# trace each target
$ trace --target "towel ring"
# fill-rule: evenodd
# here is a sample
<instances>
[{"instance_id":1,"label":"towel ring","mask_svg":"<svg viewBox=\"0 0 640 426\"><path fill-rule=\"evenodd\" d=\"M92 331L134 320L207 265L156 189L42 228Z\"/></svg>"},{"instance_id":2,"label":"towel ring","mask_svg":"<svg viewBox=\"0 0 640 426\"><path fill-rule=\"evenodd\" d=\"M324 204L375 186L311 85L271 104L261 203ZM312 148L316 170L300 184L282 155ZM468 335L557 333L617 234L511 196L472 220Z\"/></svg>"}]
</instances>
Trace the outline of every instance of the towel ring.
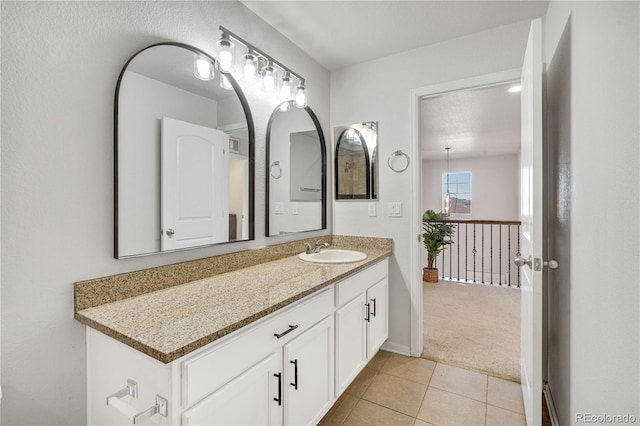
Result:
<instances>
[{"instance_id":1,"label":"towel ring","mask_svg":"<svg viewBox=\"0 0 640 426\"><path fill-rule=\"evenodd\" d=\"M281 177L282 171L279 161L274 161L270 166L270 174L274 179L278 179ZM274 173L274 168L278 168L277 169Z\"/></svg>"},{"instance_id":2,"label":"towel ring","mask_svg":"<svg viewBox=\"0 0 640 426\"><path fill-rule=\"evenodd\" d=\"M400 173L405 171L409 167L410 159L408 155L401 150L397 150L390 155L388 159L388 165L390 169L397 173ZM406 160L406 164L401 168L396 168L392 165L392 161L395 157L399 157L397 156L404 157Z\"/></svg>"}]
</instances>

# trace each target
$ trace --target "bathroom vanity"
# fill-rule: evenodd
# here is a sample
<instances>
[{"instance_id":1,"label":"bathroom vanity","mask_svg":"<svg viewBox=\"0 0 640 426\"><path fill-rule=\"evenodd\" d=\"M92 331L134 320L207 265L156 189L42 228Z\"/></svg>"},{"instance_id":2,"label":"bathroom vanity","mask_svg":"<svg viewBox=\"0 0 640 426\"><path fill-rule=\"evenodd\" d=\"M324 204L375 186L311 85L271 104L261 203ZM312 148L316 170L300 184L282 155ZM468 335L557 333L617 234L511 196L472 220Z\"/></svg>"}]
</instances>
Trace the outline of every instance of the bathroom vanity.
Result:
<instances>
[{"instance_id":1,"label":"bathroom vanity","mask_svg":"<svg viewBox=\"0 0 640 426\"><path fill-rule=\"evenodd\" d=\"M188 425L233 424L315 424L322 418L388 337L388 257L391 253L391 241L384 239L368 239L367 244L355 248L367 254L367 260L343 264L323 264L306 262L293 255L136 296L77 310L75 317L87 326L88 424L132 424L135 417L137 424ZM76 298L82 299L83 286L92 282L76 283ZM370 244L374 240L384 243L377 246ZM125 279L117 285L127 285Z\"/></svg>"}]
</instances>

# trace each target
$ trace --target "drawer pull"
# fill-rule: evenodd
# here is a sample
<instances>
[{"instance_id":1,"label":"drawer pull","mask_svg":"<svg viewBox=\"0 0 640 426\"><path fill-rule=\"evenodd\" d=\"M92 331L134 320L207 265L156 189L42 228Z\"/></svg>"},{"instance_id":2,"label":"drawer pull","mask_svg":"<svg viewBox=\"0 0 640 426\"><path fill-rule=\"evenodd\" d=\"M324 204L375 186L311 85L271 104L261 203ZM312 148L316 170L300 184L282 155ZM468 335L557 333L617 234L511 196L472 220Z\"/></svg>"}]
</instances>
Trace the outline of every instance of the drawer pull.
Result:
<instances>
[{"instance_id":1,"label":"drawer pull","mask_svg":"<svg viewBox=\"0 0 640 426\"><path fill-rule=\"evenodd\" d=\"M371 300L373 303L373 309L371 315L371 316L375 317L376 315L376 298L372 298Z\"/></svg>"},{"instance_id":2,"label":"drawer pull","mask_svg":"<svg viewBox=\"0 0 640 426\"><path fill-rule=\"evenodd\" d=\"M275 333L274 334L275 337L279 339L286 335L287 334L298 328L298 325L289 325L289 329L279 334Z\"/></svg>"},{"instance_id":3,"label":"drawer pull","mask_svg":"<svg viewBox=\"0 0 640 426\"><path fill-rule=\"evenodd\" d=\"M366 315L365 320L368 322L370 322L371 311L370 308L370 303L365 303L366 309Z\"/></svg>"},{"instance_id":4,"label":"drawer pull","mask_svg":"<svg viewBox=\"0 0 640 426\"><path fill-rule=\"evenodd\" d=\"M276 399L274 396L274 401L278 402L278 406L281 406L282 404L282 373L275 373L274 376L278 378L278 396Z\"/></svg>"},{"instance_id":5,"label":"drawer pull","mask_svg":"<svg viewBox=\"0 0 640 426\"><path fill-rule=\"evenodd\" d=\"M292 364L294 364L294 382L291 382L290 385L294 387L295 390L299 389L298 388L298 361L297 359L289 362Z\"/></svg>"}]
</instances>

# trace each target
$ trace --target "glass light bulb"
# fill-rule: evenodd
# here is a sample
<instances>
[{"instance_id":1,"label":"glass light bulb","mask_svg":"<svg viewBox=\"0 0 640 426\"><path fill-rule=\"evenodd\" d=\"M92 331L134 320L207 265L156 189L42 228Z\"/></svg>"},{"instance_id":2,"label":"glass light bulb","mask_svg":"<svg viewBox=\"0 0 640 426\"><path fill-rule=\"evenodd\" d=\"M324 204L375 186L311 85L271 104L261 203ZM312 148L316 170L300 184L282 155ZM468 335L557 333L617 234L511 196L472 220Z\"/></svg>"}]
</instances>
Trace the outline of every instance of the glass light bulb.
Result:
<instances>
[{"instance_id":1,"label":"glass light bulb","mask_svg":"<svg viewBox=\"0 0 640 426\"><path fill-rule=\"evenodd\" d=\"M280 106L280 111L285 112L290 110L291 108L291 101L286 101L288 102L283 102Z\"/></svg>"},{"instance_id":2,"label":"glass light bulb","mask_svg":"<svg viewBox=\"0 0 640 426\"><path fill-rule=\"evenodd\" d=\"M201 57L198 57L195 62L194 67L194 76L201 80L209 80L213 79L214 75L213 64L208 60Z\"/></svg>"},{"instance_id":3,"label":"glass light bulb","mask_svg":"<svg viewBox=\"0 0 640 426\"><path fill-rule=\"evenodd\" d=\"M253 82L257 81L256 71L257 67L256 66L256 59L255 55L251 54L244 55L245 61L243 68L243 79L248 82Z\"/></svg>"},{"instance_id":4,"label":"glass light bulb","mask_svg":"<svg viewBox=\"0 0 640 426\"><path fill-rule=\"evenodd\" d=\"M233 86L231 84L229 80L225 75L221 73L220 78L220 87L226 90L233 90Z\"/></svg>"},{"instance_id":5,"label":"glass light bulb","mask_svg":"<svg viewBox=\"0 0 640 426\"><path fill-rule=\"evenodd\" d=\"M292 78L287 75L286 75L282 77L281 82L280 90L279 94L279 98L283 100L288 100L291 98L292 90Z\"/></svg>"},{"instance_id":6,"label":"glass light bulb","mask_svg":"<svg viewBox=\"0 0 640 426\"><path fill-rule=\"evenodd\" d=\"M306 90L304 85L300 85L296 87L295 96L295 103L298 108L303 108L307 106L307 97Z\"/></svg>"},{"instance_id":7,"label":"glass light bulb","mask_svg":"<svg viewBox=\"0 0 640 426\"><path fill-rule=\"evenodd\" d=\"M276 91L277 73L275 69L272 65L266 65L262 70L263 74L262 81L262 85L263 91L271 93Z\"/></svg>"},{"instance_id":8,"label":"glass light bulb","mask_svg":"<svg viewBox=\"0 0 640 426\"><path fill-rule=\"evenodd\" d=\"M231 71L233 62L233 56L231 52L226 50L224 50L219 53L219 57L218 57L220 65L220 69L223 71L227 72Z\"/></svg>"}]
</instances>

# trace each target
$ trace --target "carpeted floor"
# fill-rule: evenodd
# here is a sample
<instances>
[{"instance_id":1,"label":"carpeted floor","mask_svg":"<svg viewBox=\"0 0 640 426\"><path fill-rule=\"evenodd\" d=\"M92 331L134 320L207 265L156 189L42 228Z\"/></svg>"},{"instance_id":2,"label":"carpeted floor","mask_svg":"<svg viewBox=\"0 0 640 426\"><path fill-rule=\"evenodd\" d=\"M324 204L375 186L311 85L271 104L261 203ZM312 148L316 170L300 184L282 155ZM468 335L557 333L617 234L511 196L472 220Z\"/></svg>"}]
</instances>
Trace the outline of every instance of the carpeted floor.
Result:
<instances>
[{"instance_id":1,"label":"carpeted floor","mask_svg":"<svg viewBox=\"0 0 640 426\"><path fill-rule=\"evenodd\" d=\"M424 332L424 350L421 357L513 381L520 382L520 290L516 289L474 284L461 285L455 282L441 281L436 284L423 282Z\"/></svg>"}]
</instances>

